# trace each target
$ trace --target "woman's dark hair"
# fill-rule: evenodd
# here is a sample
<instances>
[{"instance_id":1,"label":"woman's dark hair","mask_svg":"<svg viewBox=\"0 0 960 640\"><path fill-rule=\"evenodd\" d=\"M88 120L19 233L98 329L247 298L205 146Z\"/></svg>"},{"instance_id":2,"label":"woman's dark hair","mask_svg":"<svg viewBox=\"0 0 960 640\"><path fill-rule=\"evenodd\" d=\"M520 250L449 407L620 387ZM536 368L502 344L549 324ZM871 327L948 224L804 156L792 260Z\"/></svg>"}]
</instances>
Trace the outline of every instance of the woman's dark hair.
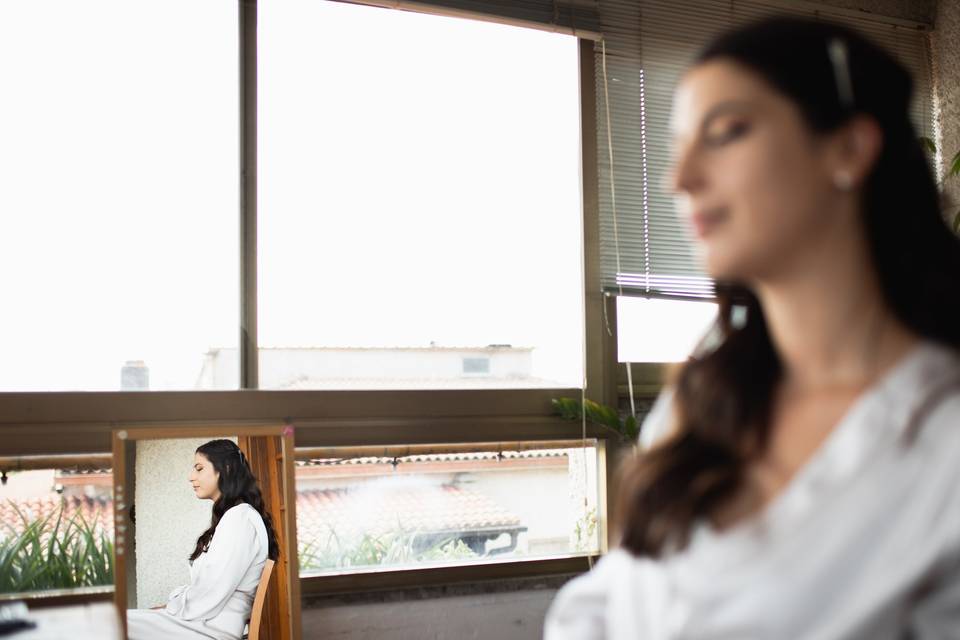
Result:
<instances>
[{"instance_id":1,"label":"woman's dark hair","mask_svg":"<svg viewBox=\"0 0 960 640\"><path fill-rule=\"evenodd\" d=\"M775 17L722 35L701 53L696 63L727 59L753 73L796 105L813 135L831 133L859 114L874 118L882 132L882 150L862 189L861 219L885 301L897 318L915 334L955 348L960 347L960 245L941 217L937 188L918 138L907 116L913 86L910 74L885 51L850 30L830 23ZM747 466L764 452L768 442L772 396L782 374L782 365L772 343L758 298L743 285L718 282L719 316L715 330L721 336L718 348L695 355L675 373L674 431L663 441L628 464L621 481L620 504L622 545L635 554L656 557L669 550L685 548L696 520L713 516L743 489ZM746 308L746 322L731 323L733 307Z\"/></svg>"},{"instance_id":2,"label":"woman's dark hair","mask_svg":"<svg viewBox=\"0 0 960 640\"><path fill-rule=\"evenodd\" d=\"M221 518L228 509L241 503L246 503L255 509L262 518L267 532L268 544L268 558L275 561L279 556L279 548L270 513L266 511L261 493L257 482L242 451L232 440L218 439L206 443L197 448L196 452L207 458L219 474L218 486L221 496L214 502L210 527L201 534L190 557L191 562L207 550Z\"/></svg>"}]
</instances>

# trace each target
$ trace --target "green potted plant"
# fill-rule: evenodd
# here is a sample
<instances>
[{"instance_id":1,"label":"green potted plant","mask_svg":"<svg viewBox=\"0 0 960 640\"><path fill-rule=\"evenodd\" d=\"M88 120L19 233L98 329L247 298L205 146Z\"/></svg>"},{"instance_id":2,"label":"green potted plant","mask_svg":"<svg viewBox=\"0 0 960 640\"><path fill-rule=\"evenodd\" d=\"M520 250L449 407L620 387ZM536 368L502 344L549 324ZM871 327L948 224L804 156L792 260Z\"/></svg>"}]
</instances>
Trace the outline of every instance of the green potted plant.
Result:
<instances>
[{"instance_id":1,"label":"green potted plant","mask_svg":"<svg viewBox=\"0 0 960 640\"><path fill-rule=\"evenodd\" d=\"M562 418L568 420L582 420L585 412L587 422L608 430L616 434L620 442L636 443L639 432L639 426L635 417L631 415L622 418L616 409L587 399L582 404L579 399L567 398L552 399L552 404L556 413Z\"/></svg>"}]
</instances>

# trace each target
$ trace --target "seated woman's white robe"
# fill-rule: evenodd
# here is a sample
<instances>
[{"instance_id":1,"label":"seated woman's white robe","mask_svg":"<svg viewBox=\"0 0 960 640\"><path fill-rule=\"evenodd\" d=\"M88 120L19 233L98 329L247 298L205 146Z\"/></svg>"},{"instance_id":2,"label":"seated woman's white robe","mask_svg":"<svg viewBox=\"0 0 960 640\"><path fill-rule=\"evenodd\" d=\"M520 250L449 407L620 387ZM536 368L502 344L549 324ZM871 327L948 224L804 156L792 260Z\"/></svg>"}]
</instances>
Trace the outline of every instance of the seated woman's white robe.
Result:
<instances>
[{"instance_id":1,"label":"seated woman's white robe","mask_svg":"<svg viewBox=\"0 0 960 640\"><path fill-rule=\"evenodd\" d=\"M128 610L127 615L129 640L194 639L237 640L241 637L252 608L252 604L269 548L266 529L260 514L250 505L242 503L227 510L219 522L207 551L199 556L190 566L191 584L176 588L171 594L165 610Z\"/></svg>"},{"instance_id":2,"label":"seated woman's white robe","mask_svg":"<svg viewBox=\"0 0 960 640\"><path fill-rule=\"evenodd\" d=\"M702 522L694 530L688 548L656 559L635 557L623 550L612 551L590 572L569 582L557 595L544 623L546 640L654 640L675 639L872 640L960 638L960 362L955 352L928 342L920 344L856 402L790 483L759 515L722 532ZM662 433L669 414L662 402L644 428Z\"/></svg>"}]
</instances>

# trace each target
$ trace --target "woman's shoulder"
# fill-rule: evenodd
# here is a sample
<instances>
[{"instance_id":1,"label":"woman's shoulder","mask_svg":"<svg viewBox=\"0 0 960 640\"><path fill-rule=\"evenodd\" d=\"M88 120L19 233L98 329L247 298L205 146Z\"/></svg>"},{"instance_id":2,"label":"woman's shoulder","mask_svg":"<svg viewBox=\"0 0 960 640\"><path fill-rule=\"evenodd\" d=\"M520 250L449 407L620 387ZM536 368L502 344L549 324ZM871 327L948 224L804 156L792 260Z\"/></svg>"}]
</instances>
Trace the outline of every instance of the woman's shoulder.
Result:
<instances>
[{"instance_id":1,"label":"woman's shoulder","mask_svg":"<svg viewBox=\"0 0 960 640\"><path fill-rule=\"evenodd\" d=\"M648 558L637 558L624 549L616 548L606 554L586 573L568 582L561 590L566 597L578 598L588 594L595 595L622 587L624 583L630 582L637 573L645 571L652 563Z\"/></svg>"},{"instance_id":2,"label":"woman's shoulder","mask_svg":"<svg viewBox=\"0 0 960 640\"><path fill-rule=\"evenodd\" d=\"M255 520L260 520L260 515L252 506L245 502L241 502L226 510L220 520L221 523L229 523L236 526L241 526L248 522L253 524Z\"/></svg>"},{"instance_id":3,"label":"woman's shoulder","mask_svg":"<svg viewBox=\"0 0 960 640\"><path fill-rule=\"evenodd\" d=\"M898 371L894 371L886 380L885 399L890 407L891 417L905 429L904 437L911 441L916 435L960 444L954 427L960 417L960 352L950 347L929 341L922 341L904 360Z\"/></svg>"},{"instance_id":4,"label":"woman's shoulder","mask_svg":"<svg viewBox=\"0 0 960 640\"><path fill-rule=\"evenodd\" d=\"M658 607L667 607L658 597L666 591L658 586L662 568L655 562L645 558L636 558L623 549L615 549L607 554L588 572L566 583L558 592L548 612L545 623L545 637L549 639L585 638L603 638L608 636L611 629L638 631L642 628L643 610L649 610L653 602ZM639 587L643 592L643 603L637 601Z\"/></svg>"},{"instance_id":5,"label":"woman's shoulder","mask_svg":"<svg viewBox=\"0 0 960 640\"><path fill-rule=\"evenodd\" d=\"M227 523L231 527L251 527L256 531L261 533L265 531L265 526L261 514L252 506L246 502L242 502L229 508L221 518L220 523Z\"/></svg>"}]
</instances>

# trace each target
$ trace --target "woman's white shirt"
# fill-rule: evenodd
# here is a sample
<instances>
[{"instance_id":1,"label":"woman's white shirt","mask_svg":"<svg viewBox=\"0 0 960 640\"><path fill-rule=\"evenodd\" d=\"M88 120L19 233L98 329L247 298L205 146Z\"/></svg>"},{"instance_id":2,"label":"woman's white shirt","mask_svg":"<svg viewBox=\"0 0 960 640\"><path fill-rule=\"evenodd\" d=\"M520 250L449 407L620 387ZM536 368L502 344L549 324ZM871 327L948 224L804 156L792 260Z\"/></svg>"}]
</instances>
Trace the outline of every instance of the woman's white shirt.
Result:
<instances>
[{"instance_id":1,"label":"woman's white shirt","mask_svg":"<svg viewBox=\"0 0 960 640\"><path fill-rule=\"evenodd\" d=\"M244 502L227 510L221 518L207 551L199 556L190 566L191 584L176 588L170 595L166 609L167 613L186 620L204 619L208 624L225 630L236 630L239 637L250 611L268 550L267 534L262 518L254 508Z\"/></svg>"},{"instance_id":2,"label":"woman's white shirt","mask_svg":"<svg viewBox=\"0 0 960 640\"><path fill-rule=\"evenodd\" d=\"M815 639L960 638L960 360L954 351L926 342L919 345L855 403L817 451L766 509L754 518L720 533L704 522L696 525L688 548L659 559L637 558L622 550L611 551L590 573L570 581L558 594L546 617L546 640L589 639L766 638ZM668 428L670 399L664 397L643 427L660 436ZM913 428L917 427L915 440L908 441Z\"/></svg>"},{"instance_id":3,"label":"woman's white shirt","mask_svg":"<svg viewBox=\"0 0 960 640\"><path fill-rule=\"evenodd\" d=\"M269 548L267 533L261 516L254 508L244 502L227 510L221 518L206 552L201 554L190 566L190 584L176 588L170 595L165 611L134 610L128 611L129 638L188 638L207 637L221 639L240 639L252 608L252 604Z\"/></svg>"}]
</instances>

